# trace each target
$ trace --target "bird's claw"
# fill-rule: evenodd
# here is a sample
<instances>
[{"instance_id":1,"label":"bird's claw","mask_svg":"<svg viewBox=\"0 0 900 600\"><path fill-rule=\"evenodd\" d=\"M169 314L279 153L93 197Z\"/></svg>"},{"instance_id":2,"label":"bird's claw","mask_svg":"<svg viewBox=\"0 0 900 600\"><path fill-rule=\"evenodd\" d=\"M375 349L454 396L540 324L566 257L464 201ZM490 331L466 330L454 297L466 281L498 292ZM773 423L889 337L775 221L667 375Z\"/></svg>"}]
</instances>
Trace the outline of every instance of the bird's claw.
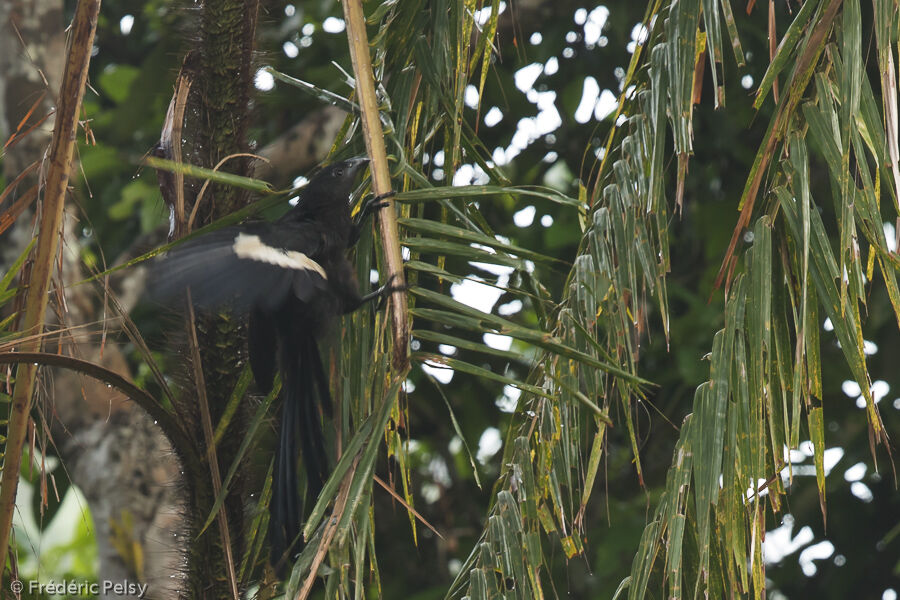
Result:
<instances>
[{"instance_id":1,"label":"bird's claw","mask_svg":"<svg viewBox=\"0 0 900 600\"><path fill-rule=\"evenodd\" d=\"M389 206L389 202L384 201L396 195L396 192L392 190L390 192L373 197L365 202L362 207L360 214L360 220L364 219L368 215L375 211L379 211L385 207Z\"/></svg>"},{"instance_id":2,"label":"bird's claw","mask_svg":"<svg viewBox=\"0 0 900 600\"><path fill-rule=\"evenodd\" d=\"M372 198L371 202L379 203L378 207L383 207L389 204L381 201L394 197L397 193L394 189L386 193L381 194Z\"/></svg>"},{"instance_id":3,"label":"bird's claw","mask_svg":"<svg viewBox=\"0 0 900 600\"><path fill-rule=\"evenodd\" d=\"M399 276L396 274L391 275L386 283L369 294L363 297L362 302L378 299L378 303L375 309L379 311L383 308L387 298L395 292L406 291L410 288L406 283L400 284L393 284L393 281Z\"/></svg>"}]
</instances>

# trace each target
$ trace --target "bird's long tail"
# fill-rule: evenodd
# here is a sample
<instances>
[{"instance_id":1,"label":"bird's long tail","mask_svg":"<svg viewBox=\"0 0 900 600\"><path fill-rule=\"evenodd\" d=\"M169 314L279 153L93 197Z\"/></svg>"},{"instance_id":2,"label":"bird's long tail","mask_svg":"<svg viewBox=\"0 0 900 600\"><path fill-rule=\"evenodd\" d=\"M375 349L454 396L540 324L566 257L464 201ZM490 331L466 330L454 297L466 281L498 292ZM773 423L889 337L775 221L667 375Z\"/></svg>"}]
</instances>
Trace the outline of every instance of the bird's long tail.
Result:
<instances>
[{"instance_id":1,"label":"bird's long tail","mask_svg":"<svg viewBox=\"0 0 900 600\"><path fill-rule=\"evenodd\" d=\"M300 540L302 509L298 488L297 467L298 439L302 448L302 454L307 483L307 497L313 503L321 491L327 474L327 457L319 407L330 413L331 403L330 392L315 339L311 336L305 336L301 339L294 339L282 349L281 363L283 390L283 404L278 447L274 468L269 529L271 548L271 562L281 571L291 563L291 558L299 551L302 544Z\"/></svg>"}]
</instances>

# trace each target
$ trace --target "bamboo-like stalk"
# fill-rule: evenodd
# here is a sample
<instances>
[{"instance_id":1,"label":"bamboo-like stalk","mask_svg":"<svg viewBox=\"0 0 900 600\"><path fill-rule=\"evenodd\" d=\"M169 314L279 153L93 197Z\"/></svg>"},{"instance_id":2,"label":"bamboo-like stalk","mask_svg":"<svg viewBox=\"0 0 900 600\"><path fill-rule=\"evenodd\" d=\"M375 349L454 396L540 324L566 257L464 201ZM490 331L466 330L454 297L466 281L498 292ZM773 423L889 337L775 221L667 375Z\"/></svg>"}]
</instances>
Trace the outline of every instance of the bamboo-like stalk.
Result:
<instances>
[{"instance_id":1,"label":"bamboo-like stalk","mask_svg":"<svg viewBox=\"0 0 900 600\"><path fill-rule=\"evenodd\" d=\"M378 196L390 193L392 189L382 126L380 120L364 16L361 0L343 0L343 8L361 115L364 137L371 164L373 193ZM380 212L378 219L382 243L389 279L394 286L403 287L405 282L394 201L388 198L388 206ZM392 363L396 372L404 372L408 367L409 320L406 294L401 290L391 294L390 308L392 319L392 332L394 353Z\"/></svg>"},{"instance_id":2,"label":"bamboo-like stalk","mask_svg":"<svg viewBox=\"0 0 900 600\"><path fill-rule=\"evenodd\" d=\"M29 284L26 291L23 330L29 334L42 333L48 301L48 292L56 257L66 193L74 152L78 122L101 0L79 0L71 27L71 38L63 77L59 93L55 127L49 157L49 167L41 211L37 244ZM24 441L25 441L37 368L34 362L19 364L9 415L8 431L2 481L0 485L0 565L6 564L7 555ZM23 341L19 349L22 353L39 351L40 337L30 341ZM0 587L4 584L0 573Z\"/></svg>"}]
</instances>

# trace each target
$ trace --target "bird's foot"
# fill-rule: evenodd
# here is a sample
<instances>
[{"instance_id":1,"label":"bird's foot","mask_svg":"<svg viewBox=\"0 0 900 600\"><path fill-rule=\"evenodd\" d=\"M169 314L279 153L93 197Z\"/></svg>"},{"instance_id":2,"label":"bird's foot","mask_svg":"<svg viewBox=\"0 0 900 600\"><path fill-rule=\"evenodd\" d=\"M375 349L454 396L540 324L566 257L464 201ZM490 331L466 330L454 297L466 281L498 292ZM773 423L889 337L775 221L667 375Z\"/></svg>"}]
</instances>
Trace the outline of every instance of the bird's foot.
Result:
<instances>
[{"instance_id":1,"label":"bird's foot","mask_svg":"<svg viewBox=\"0 0 900 600\"><path fill-rule=\"evenodd\" d=\"M377 299L379 300L375 310L381 310L387 298L395 292L404 291L408 290L409 286L405 283L395 285L394 281L398 276L395 274L390 276L387 282L377 289L361 298L360 305L367 302Z\"/></svg>"},{"instance_id":2,"label":"bird's foot","mask_svg":"<svg viewBox=\"0 0 900 600\"><path fill-rule=\"evenodd\" d=\"M354 246L359 239L362 229L363 224L368 217L374 212L379 211L389 205L385 200L396 195L395 190L390 192L373 197L364 201L363 205L354 220L350 235L348 241L348 247Z\"/></svg>"},{"instance_id":3,"label":"bird's foot","mask_svg":"<svg viewBox=\"0 0 900 600\"><path fill-rule=\"evenodd\" d=\"M375 196L365 201L360 212L358 219L359 223L369 215L386 207L389 206L389 202L385 202L390 198L396 196L396 191L392 190L386 193Z\"/></svg>"}]
</instances>

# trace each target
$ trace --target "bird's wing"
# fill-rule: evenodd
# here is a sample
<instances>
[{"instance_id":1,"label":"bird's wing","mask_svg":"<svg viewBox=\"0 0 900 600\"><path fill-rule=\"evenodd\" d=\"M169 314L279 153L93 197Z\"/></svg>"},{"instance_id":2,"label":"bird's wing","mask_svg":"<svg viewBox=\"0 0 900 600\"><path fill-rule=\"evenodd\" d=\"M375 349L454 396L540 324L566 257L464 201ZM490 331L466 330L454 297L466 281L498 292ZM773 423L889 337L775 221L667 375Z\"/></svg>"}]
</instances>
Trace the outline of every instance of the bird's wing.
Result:
<instances>
[{"instance_id":1,"label":"bird's wing","mask_svg":"<svg viewBox=\"0 0 900 600\"><path fill-rule=\"evenodd\" d=\"M327 285L327 272L314 258L321 248L321 234L308 223L250 223L227 228L198 237L174 248L153 266L149 287L151 296L160 299L169 299L189 286L194 304L203 307L229 306L235 310L244 311L254 308L269 312L281 305L291 291L301 300L306 300Z\"/></svg>"}]
</instances>

